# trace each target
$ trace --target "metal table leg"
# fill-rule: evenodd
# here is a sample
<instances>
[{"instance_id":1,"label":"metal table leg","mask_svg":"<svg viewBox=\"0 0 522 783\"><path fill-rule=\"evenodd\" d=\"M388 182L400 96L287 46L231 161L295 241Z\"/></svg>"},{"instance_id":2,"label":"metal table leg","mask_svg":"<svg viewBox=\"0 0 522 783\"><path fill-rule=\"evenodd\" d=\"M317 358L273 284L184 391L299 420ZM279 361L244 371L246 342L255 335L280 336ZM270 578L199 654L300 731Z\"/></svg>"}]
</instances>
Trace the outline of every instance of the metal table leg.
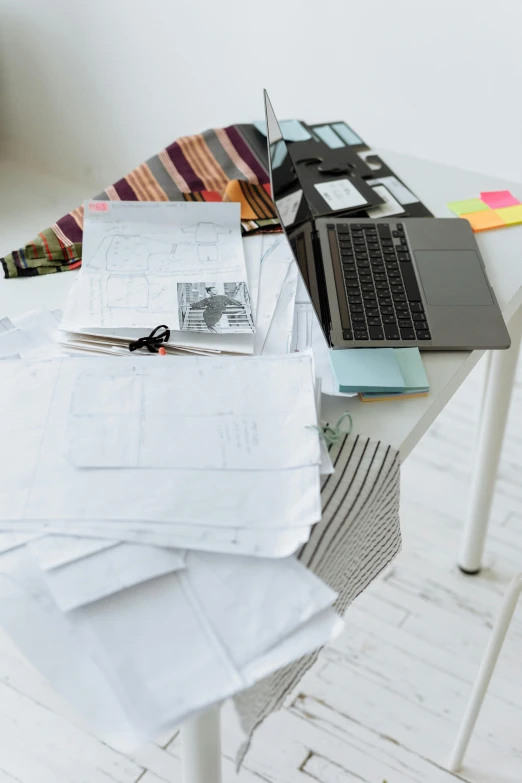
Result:
<instances>
[{"instance_id":1,"label":"metal table leg","mask_svg":"<svg viewBox=\"0 0 522 783\"><path fill-rule=\"evenodd\" d=\"M222 779L220 711L220 707L216 706L197 716L187 721L182 728L181 732L182 744L183 783L221 783Z\"/></svg>"},{"instance_id":2,"label":"metal table leg","mask_svg":"<svg viewBox=\"0 0 522 783\"><path fill-rule=\"evenodd\" d=\"M492 353L483 401L479 434L470 495L458 564L461 570L467 574L476 574L480 572L482 556L490 513L498 467L517 364L522 328L522 306L510 320L509 327L512 340L511 348L506 351L496 351Z\"/></svg>"}]
</instances>

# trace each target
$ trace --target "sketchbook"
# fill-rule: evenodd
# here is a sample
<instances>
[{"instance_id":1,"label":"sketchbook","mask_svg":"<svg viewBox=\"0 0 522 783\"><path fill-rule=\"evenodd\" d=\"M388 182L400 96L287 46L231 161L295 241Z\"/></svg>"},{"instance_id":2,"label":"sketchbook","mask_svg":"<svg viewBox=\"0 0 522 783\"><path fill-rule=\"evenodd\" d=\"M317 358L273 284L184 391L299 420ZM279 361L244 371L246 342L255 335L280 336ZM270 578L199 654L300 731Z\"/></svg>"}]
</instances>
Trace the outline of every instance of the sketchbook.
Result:
<instances>
[{"instance_id":1,"label":"sketchbook","mask_svg":"<svg viewBox=\"0 0 522 783\"><path fill-rule=\"evenodd\" d=\"M90 329L109 329L132 328L150 331L162 322L172 330L205 334L250 334L255 331L240 226L240 205L236 203L131 202L86 201L84 212L83 249L82 269L65 305L62 329L75 332Z\"/></svg>"}]
</instances>

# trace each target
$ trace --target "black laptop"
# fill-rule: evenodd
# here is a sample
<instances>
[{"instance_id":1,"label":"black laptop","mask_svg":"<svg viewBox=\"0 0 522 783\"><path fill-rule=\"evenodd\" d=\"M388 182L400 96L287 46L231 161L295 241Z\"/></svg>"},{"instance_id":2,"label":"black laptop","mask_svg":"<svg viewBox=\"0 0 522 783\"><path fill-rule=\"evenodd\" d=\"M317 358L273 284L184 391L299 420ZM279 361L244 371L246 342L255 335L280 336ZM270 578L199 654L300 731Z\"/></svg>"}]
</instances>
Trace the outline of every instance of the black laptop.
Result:
<instances>
[{"instance_id":1,"label":"black laptop","mask_svg":"<svg viewBox=\"0 0 522 783\"><path fill-rule=\"evenodd\" d=\"M483 263L472 229L465 219L391 217L383 219L350 217L350 211L359 210L367 201L345 170L324 166L320 157L310 155L300 161L284 138L266 92L265 105L272 195L281 221L328 342L334 348L383 347L413 347L435 350L504 349L510 347L510 338Z\"/></svg>"}]
</instances>

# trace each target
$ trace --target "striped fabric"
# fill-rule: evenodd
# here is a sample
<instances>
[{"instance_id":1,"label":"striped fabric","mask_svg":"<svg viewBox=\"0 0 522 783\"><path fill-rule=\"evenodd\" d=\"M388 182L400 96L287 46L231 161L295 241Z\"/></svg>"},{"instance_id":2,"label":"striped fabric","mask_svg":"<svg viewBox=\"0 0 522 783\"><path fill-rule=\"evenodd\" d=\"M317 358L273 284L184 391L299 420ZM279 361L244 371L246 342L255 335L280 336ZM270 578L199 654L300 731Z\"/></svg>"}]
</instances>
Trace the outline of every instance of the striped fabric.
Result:
<instances>
[{"instance_id":1,"label":"striped fabric","mask_svg":"<svg viewBox=\"0 0 522 783\"><path fill-rule=\"evenodd\" d=\"M323 516L299 554L300 560L339 594L335 607L340 614L344 614L350 604L390 562L400 550L401 540L399 521L399 454L390 447L360 436L347 436L341 444L330 448L330 455L335 467L335 473L325 478L322 488ZM255 730L271 712L280 708L286 698L317 659L319 650L282 669L240 694L234 699L247 739L238 752L236 760L239 768L251 743Z\"/></svg>"},{"instance_id":2,"label":"striped fabric","mask_svg":"<svg viewBox=\"0 0 522 783\"><path fill-rule=\"evenodd\" d=\"M265 163L253 150L238 127L231 126L179 139L95 197L99 200L154 201L237 201L241 203L242 230L244 234L279 230L279 224L270 195L269 179ZM83 206L80 206L40 233L32 242L0 259L6 277L31 276L66 271L81 266L83 221Z\"/></svg>"}]
</instances>

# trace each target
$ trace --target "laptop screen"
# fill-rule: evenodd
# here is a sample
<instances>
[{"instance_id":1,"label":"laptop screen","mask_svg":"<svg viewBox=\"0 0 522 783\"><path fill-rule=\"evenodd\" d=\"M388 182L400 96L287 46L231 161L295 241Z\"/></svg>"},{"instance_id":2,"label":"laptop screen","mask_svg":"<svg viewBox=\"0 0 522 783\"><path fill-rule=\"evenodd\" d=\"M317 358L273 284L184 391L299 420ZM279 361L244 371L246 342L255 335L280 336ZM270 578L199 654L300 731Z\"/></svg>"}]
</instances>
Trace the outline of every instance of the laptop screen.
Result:
<instances>
[{"instance_id":1,"label":"laptop screen","mask_svg":"<svg viewBox=\"0 0 522 783\"><path fill-rule=\"evenodd\" d=\"M285 141L279 124L265 90L266 128L272 196L281 223L287 236L289 230L301 225L312 216L307 200L303 195L303 191L295 170L291 150L293 143ZM305 232L296 230L289 241L299 270L301 280L308 292L319 325L327 342L329 338L325 328L325 321L329 321L329 309L325 296L322 303L319 290L322 274L317 270L313 250L305 238Z\"/></svg>"},{"instance_id":2,"label":"laptop screen","mask_svg":"<svg viewBox=\"0 0 522 783\"><path fill-rule=\"evenodd\" d=\"M293 142L286 142L266 91L264 95L265 101L266 125L272 195L281 224L286 229L303 222L312 216L307 200L303 196L303 191L295 170L291 149Z\"/></svg>"}]
</instances>

